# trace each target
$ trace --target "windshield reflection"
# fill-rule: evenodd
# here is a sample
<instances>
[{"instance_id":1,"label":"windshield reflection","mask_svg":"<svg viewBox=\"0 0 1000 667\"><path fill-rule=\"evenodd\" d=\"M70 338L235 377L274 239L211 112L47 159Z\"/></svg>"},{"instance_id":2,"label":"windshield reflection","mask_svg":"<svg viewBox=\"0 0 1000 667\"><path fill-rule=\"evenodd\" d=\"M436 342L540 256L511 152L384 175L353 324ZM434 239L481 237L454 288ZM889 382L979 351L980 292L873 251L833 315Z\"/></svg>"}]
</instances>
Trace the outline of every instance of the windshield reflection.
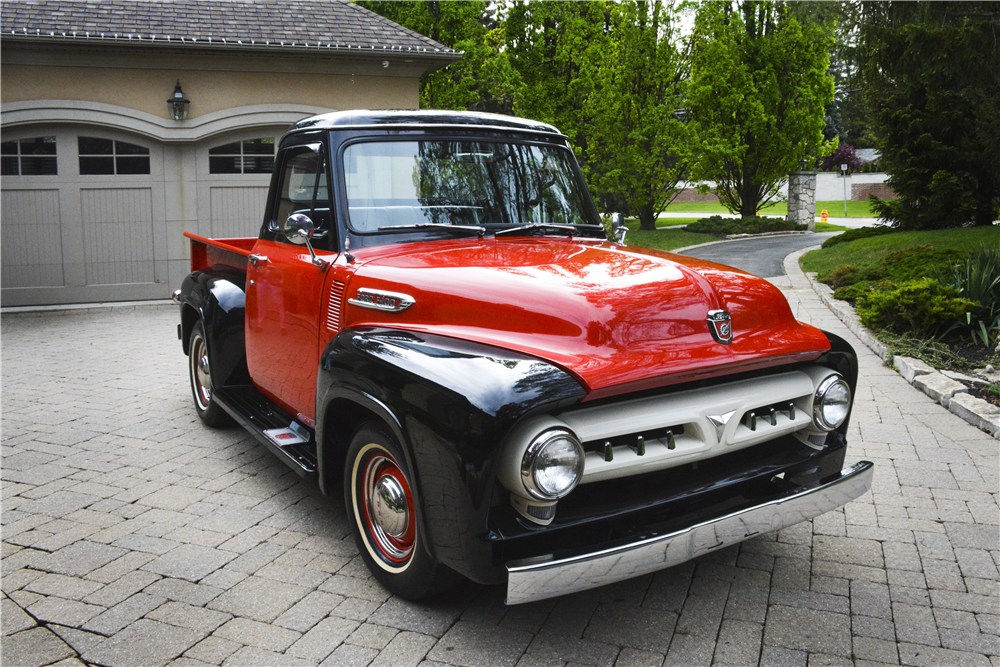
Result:
<instances>
[{"instance_id":1,"label":"windshield reflection","mask_svg":"<svg viewBox=\"0 0 1000 667\"><path fill-rule=\"evenodd\" d=\"M356 143L344 150L344 165L351 230L358 233L395 232L412 231L414 225L480 226L496 230L508 226L538 223L569 225L600 225L600 221L588 199L568 151L553 146L465 141L397 141Z\"/></svg>"}]
</instances>

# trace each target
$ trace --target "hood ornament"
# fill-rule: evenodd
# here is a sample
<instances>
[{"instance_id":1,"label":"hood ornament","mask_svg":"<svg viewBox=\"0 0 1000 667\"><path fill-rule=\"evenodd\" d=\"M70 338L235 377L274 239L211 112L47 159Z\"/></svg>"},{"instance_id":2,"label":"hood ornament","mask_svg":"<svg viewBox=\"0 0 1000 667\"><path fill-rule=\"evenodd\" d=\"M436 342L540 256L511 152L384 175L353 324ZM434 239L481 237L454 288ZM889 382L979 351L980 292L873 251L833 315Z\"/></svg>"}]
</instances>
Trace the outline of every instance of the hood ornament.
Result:
<instances>
[{"instance_id":1,"label":"hood ornament","mask_svg":"<svg viewBox=\"0 0 1000 667\"><path fill-rule=\"evenodd\" d=\"M708 327L715 341L721 344L730 344L733 338L732 324L730 313L726 310L708 310L707 317Z\"/></svg>"}]
</instances>

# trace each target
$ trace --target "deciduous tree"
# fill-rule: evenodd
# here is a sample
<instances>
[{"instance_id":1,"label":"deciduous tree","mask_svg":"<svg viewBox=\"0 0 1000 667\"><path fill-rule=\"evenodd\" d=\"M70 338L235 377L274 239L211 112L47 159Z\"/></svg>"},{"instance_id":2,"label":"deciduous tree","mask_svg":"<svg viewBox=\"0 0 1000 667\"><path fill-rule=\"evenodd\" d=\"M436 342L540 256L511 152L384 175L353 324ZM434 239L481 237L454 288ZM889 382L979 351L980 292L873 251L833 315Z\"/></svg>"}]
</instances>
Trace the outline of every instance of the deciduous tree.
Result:
<instances>
[{"instance_id":1,"label":"deciduous tree","mask_svg":"<svg viewBox=\"0 0 1000 667\"><path fill-rule=\"evenodd\" d=\"M823 141L824 109L833 100L833 82L828 72L832 36L815 23L800 24L781 2L747 2L705 2L698 8L695 24L691 81L687 103L700 154L695 166L696 178L715 181L720 202L732 211L749 217L777 198L781 184L807 154L821 156L833 149L832 143Z\"/></svg>"}]
</instances>

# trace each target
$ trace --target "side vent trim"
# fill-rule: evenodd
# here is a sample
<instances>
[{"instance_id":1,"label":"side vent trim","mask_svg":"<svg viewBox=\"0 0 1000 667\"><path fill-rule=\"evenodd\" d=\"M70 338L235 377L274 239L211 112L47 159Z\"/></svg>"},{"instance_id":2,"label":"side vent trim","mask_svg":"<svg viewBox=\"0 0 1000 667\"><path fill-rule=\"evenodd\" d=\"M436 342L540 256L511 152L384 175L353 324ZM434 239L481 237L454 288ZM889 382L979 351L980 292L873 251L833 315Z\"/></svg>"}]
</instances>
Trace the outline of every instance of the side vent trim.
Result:
<instances>
[{"instance_id":1,"label":"side vent trim","mask_svg":"<svg viewBox=\"0 0 1000 667\"><path fill-rule=\"evenodd\" d=\"M328 301L326 326L329 331L334 333L339 331L341 327L341 316L345 283L335 280L331 284L331 288Z\"/></svg>"}]
</instances>

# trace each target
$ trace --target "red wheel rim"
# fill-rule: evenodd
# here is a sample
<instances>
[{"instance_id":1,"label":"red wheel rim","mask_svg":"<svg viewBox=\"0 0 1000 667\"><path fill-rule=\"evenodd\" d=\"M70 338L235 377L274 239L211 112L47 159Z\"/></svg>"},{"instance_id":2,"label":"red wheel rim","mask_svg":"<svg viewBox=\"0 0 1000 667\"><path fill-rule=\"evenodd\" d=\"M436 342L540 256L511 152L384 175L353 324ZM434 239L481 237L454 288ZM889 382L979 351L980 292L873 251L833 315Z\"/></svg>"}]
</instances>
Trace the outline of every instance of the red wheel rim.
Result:
<instances>
[{"instance_id":1,"label":"red wheel rim","mask_svg":"<svg viewBox=\"0 0 1000 667\"><path fill-rule=\"evenodd\" d=\"M411 557L415 541L415 526L412 494L405 476L395 460L386 454L380 453L368 457L365 462L358 483L365 527L381 557L394 564L405 563Z\"/></svg>"}]
</instances>

